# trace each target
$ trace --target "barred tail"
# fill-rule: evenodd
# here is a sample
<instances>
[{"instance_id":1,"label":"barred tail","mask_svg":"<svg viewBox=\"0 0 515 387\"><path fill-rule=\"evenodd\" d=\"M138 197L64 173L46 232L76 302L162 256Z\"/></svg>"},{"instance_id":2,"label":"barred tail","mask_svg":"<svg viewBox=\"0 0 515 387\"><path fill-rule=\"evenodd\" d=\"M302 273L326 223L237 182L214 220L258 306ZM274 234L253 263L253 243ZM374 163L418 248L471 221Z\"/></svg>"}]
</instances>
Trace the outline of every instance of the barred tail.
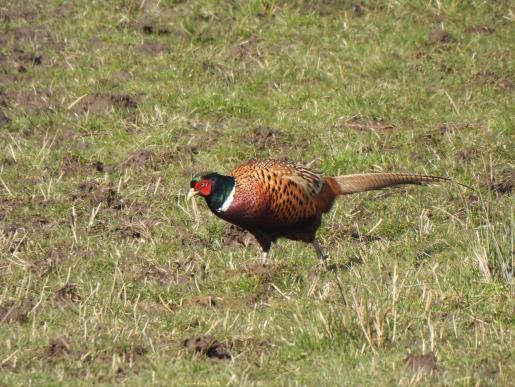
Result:
<instances>
[{"instance_id":1,"label":"barred tail","mask_svg":"<svg viewBox=\"0 0 515 387\"><path fill-rule=\"evenodd\" d=\"M326 179L334 192L341 195L345 194L349 194L378 189L405 184L425 184L446 181L450 181L450 179L443 177L406 173L369 173L365 174L358 174L327 178Z\"/></svg>"}]
</instances>

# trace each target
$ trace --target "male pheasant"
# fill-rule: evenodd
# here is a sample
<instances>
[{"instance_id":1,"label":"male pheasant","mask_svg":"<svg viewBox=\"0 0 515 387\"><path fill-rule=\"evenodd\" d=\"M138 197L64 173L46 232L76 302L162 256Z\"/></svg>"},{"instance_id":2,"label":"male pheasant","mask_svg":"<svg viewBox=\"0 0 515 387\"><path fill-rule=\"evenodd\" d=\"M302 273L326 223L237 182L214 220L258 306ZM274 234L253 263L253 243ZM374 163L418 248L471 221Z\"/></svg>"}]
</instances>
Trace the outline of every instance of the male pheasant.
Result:
<instances>
[{"instance_id":1,"label":"male pheasant","mask_svg":"<svg viewBox=\"0 0 515 387\"><path fill-rule=\"evenodd\" d=\"M357 174L335 177L325 177L321 174L299 164L275 160L253 160L238 166L227 175L208 173L195 177L191 180L188 200L198 194L204 197L209 208L217 216L250 232L256 239L264 251L265 258L268 254L272 243L279 238L298 240L313 244L318 258L324 264L326 258L316 238L316 232L321 223L322 214L328 212L339 195L349 194L404 184L419 184L450 180L442 177L407 173L373 173Z\"/></svg>"}]
</instances>

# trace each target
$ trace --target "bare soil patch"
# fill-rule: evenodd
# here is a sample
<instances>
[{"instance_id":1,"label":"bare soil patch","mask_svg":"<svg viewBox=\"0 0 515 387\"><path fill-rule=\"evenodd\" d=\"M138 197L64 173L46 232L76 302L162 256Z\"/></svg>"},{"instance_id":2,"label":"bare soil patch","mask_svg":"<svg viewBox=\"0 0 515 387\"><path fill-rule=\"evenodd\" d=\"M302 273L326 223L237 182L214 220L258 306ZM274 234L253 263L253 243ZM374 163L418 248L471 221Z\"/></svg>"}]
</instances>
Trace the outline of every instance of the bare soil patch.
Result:
<instances>
[{"instance_id":1,"label":"bare soil patch","mask_svg":"<svg viewBox=\"0 0 515 387\"><path fill-rule=\"evenodd\" d=\"M17 302L13 300L2 303L0 306L0 324L7 323L26 323L28 320L28 314L33 306L33 302L30 300L25 300L21 302Z\"/></svg>"},{"instance_id":2,"label":"bare soil patch","mask_svg":"<svg viewBox=\"0 0 515 387\"><path fill-rule=\"evenodd\" d=\"M31 270L33 270L41 277L47 275L51 273L57 273L62 266L64 262L68 261L68 254L64 251L64 247L61 248L57 247L53 247L43 253L43 256L38 260L32 262Z\"/></svg>"},{"instance_id":3,"label":"bare soil patch","mask_svg":"<svg viewBox=\"0 0 515 387\"><path fill-rule=\"evenodd\" d=\"M150 39L145 39L145 41L138 47L138 51L145 54L155 56L157 56L170 52L169 48L165 43L158 40Z\"/></svg>"},{"instance_id":4,"label":"bare soil patch","mask_svg":"<svg viewBox=\"0 0 515 387\"><path fill-rule=\"evenodd\" d=\"M253 145L258 149L262 150L267 149L281 145L288 140L287 138L288 136L282 131L265 126L259 126L252 129L249 137L249 133L244 133L242 139L246 142Z\"/></svg>"},{"instance_id":5,"label":"bare soil patch","mask_svg":"<svg viewBox=\"0 0 515 387\"><path fill-rule=\"evenodd\" d=\"M233 273L236 275L245 275L245 276L258 278L262 282L267 283L271 283L276 281L283 277L286 273L288 269L286 265L278 263L252 263L243 266L234 270Z\"/></svg>"},{"instance_id":6,"label":"bare soil patch","mask_svg":"<svg viewBox=\"0 0 515 387\"><path fill-rule=\"evenodd\" d=\"M10 111L14 114L33 113L54 112L59 109L59 104L55 98L54 91L43 89L36 89L28 91L8 91L2 95L0 95L1 101L0 103L5 106L4 111Z\"/></svg>"},{"instance_id":7,"label":"bare soil patch","mask_svg":"<svg viewBox=\"0 0 515 387\"><path fill-rule=\"evenodd\" d=\"M250 305L266 303L273 294L274 290L272 286L268 283L263 286L258 287L258 288L247 297L247 300Z\"/></svg>"},{"instance_id":8,"label":"bare soil patch","mask_svg":"<svg viewBox=\"0 0 515 387\"><path fill-rule=\"evenodd\" d=\"M123 171L123 170L128 169L143 169L149 167L154 167L155 163L154 164L155 154L152 150L144 149L140 149L133 152L120 164L119 169Z\"/></svg>"},{"instance_id":9,"label":"bare soil patch","mask_svg":"<svg viewBox=\"0 0 515 387\"><path fill-rule=\"evenodd\" d=\"M223 300L221 297L217 297L209 295L204 295L206 296L198 296L190 298L183 300L182 305L186 307L191 306L189 307L194 306L213 307L220 306Z\"/></svg>"},{"instance_id":10,"label":"bare soil patch","mask_svg":"<svg viewBox=\"0 0 515 387\"><path fill-rule=\"evenodd\" d=\"M12 122L12 119L9 117L1 110L2 106L1 101L0 103L0 128L2 128L8 125Z\"/></svg>"},{"instance_id":11,"label":"bare soil patch","mask_svg":"<svg viewBox=\"0 0 515 387\"><path fill-rule=\"evenodd\" d=\"M113 94L96 92L86 96L75 103L71 108L72 111L79 114L85 113L100 114L108 113L110 109L118 109L128 111L136 109L138 105L134 97L127 94Z\"/></svg>"},{"instance_id":12,"label":"bare soil patch","mask_svg":"<svg viewBox=\"0 0 515 387\"><path fill-rule=\"evenodd\" d=\"M237 226L231 224L229 225L225 225L222 231L222 241L224 246L244 246L246 247L250 245L259 246L255 239L250 233L243 229Z\"/></svg>"},{"instance_id":13,"label":"bare soil patch","mask_svg":"<svg viewBox=\"0 0 515 387\"><path fill-rule=\"evenodd\" d=\"M465 31L468 32L482 34L490 34L495 32L495 29L496 28L485 25L476 25L468 27Z\"/></svg>"},{"instance_id":14,"label":"bare soil patch","mask_svg":"<svg viewBox=\"0 0 515 387\"><path fill-rule=\"evenodd\" d=\"M499 88L509 90L513 89L515 85L515 81L513 76L509 75L501 75L497 74L492 71L486 69L476 73L472 78L472 83L485 83L498 86Z\"/></svg>"},{"instance_id":15,"label":"bare soil patch","mask_svg":"<svg viewBox=\"0 0 515 387\"><path fill-rule=\"evenodd\" d=\"M263 57L262 56L260 46L262 46L260 39L254 34L248 38L244 40L240 41L233 46L232 50L229 51L231 57L239 61L244 59L259 60Z\"/></svg>"},{"instance_id":16,"label":"bare soil patch","mask_svg":"<svg viewBox=\"0 0 515 387\"><path fill-rule=\"evenodd\" d=\"M223 360L228 360L232 358L232 357L229 351L229 344L227 341L223 342L220 342L210 335L203 336L194 338L188 338L182 341L182 347L188 352L211 358Z\"/></svg>"},{"instance_id":17,"label":"bare soil patch","mask_svg":"<svg viewBox=\"0 0 515 387\"><path fill-rule=\"evenodd\" d=\"M119 194L110 186L106 186L94 181L86 181L79 184L79 185L72 195L72 201L83 200L87 200L91 205L96 206L102 203L113 209L121 210L124 206Z\"/></svg>"},{"instance_id":18,"label":"bare soil patch","mask_svg":"<svg viewBox=\"0 0 515 387\"><path fill-rule=\"evenodd\" d=\"M69 283L54 291L54 300L61 305L68 305L70 304L75 305L82 301L77 288L77 284L73 283Z\"/></svg>"},{"instance_id":19,"label":"bare soil patch","mask_svg":"<svg viewBox=\"0 0 515 387\"><path fill-rule=\"evenodd\" d=\"M97 163L91 163L85 160L78 155L69 153L62 158L61 163L59 168L59 172L63 174L63 176L68 178L73 177L80 175L89 174L95 170L99 172L98 165Z\"/></svg>"},{"instance_id":20,"label":"bare soil patch","mask_svg":"<svg viewBox=\"0 0 515 387\"><path fill-rule=\"evenodd\" d=\"M515 169L511 168L508 168L492 176L488 176L485 178L488 189L496 194L503 195L509 195L512 193L515 180Z\"/></svg>"},{"instance_id":21,"label":"bare soil patch","mask_svg":"<svg viewBox=\"0 0 515 387\"><path fill-rule=\"evenodd\" d=\"M439 44L446 44L451 43L455 41L455 38L447 31L443 29L439 28L438 28L434 30L433 30L428 33L428 43L432 45Z\"/></svg>"},{"instance_id":22,"label":"bare soil patch","mask_svg":"<svg viewBox=\"0 0 515 387\"><path fill-rule=\"evenodd\" d=\"M71 354L72 351L70 341L67 337L61 336L54 339L52 339L46 348L46 357L53 358Z\"/></svg>"},{"instance_id":23,"label":"bare soil patch","mask_svg":"<svg viewBox=\"0 0 515 387\"><path fill-rule=\"evenodd\" d=\"M196 246L199 248L212 248L212 243L209 239L202 237L195 233L192 233L191 229L184 227L186 226L180 226L178 224L174 231L175 233L175 238L181 246L189 246L187 247Z\"/></svg>"},{"instance_id":24,"label":"bare soil patch","mask_svg":"<svg viewBox=\"0 0 515 387\"><path fill-rule=\"evenodd\" d=\"M158 35L166 35L170 34L170 30L168 28L164 27L155 26L150 23L144 23L141 28L142 32L149 35L155 34Z\"/></svg>"},{"instance_id":25,"label":"bare soil patch","mask_svg":"<svg viewBox=\"0 0 515 387\"><path fill-rule=\"evenodd\" d=\"M145 346L138 344L125 345L127 346L118 345L114 347L113 352L121 357L122 361L125 363L131 364L138 360L142 358L148 353L148 349Z\"/></svg>"}]
</instances>

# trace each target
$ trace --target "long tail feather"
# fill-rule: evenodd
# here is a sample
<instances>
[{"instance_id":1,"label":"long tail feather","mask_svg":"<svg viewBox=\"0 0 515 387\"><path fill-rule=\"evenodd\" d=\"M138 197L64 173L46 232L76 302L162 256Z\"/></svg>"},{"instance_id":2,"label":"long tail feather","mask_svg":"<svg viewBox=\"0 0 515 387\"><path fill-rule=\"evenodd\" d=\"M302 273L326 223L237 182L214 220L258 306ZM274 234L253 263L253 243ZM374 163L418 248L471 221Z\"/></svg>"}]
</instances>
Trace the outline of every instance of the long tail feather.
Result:
<instances>
[{"instance_id":1,"label":"long tail feather","mask_svg":"<svg viewBox=\"0 0 515 387\"><path fill-rule=\"evenodd\" d=\"M338 194L349 194L395 186L405 184L425 184L446 181L450 181L450 179L443 177L406 173L369 173L365 174L358 174L335 177L331 178L336 184L339 189Z\"/></svg>"}]
</instances>

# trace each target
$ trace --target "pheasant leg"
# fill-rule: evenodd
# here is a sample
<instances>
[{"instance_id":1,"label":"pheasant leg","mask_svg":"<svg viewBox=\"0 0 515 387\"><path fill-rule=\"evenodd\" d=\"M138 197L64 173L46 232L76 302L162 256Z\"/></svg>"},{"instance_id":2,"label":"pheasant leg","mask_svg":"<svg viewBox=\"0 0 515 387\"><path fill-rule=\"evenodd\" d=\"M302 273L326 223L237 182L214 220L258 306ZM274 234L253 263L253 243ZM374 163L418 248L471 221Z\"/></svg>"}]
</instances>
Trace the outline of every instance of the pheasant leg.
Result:
<instances>
[{"instance_id":1,"label":"pheasant leg","mask_svg":"<svg viewBox=\"0 0 515 387\"><path fill-rule=\"evenodd\" d=\"M325 254L324 253L320 245L319 241L315 238L312 243L313 246L315 250L317 257L318 258L320 263L324 265L326 264L328 256Z\"/></svg>"}]
</instances>

